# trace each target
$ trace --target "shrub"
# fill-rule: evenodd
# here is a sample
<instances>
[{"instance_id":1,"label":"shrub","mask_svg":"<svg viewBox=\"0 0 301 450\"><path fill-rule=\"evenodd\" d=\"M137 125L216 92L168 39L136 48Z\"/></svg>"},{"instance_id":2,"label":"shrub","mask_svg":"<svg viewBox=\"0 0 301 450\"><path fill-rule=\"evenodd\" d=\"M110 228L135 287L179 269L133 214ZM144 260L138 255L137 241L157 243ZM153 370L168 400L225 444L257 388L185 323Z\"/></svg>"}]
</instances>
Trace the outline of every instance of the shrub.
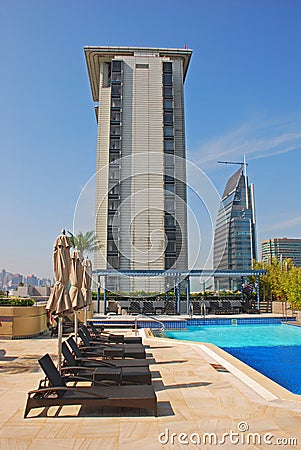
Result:
<instances>
[{"instance_id":1,"label":"shrub","mask_svg":"<svg viewBox=\"0 0 301 450\"><path fill-rule=\"evenodd\" d=\"M0 306L33 306L35 303L36 302L32 299L28 298L20 298L14 297L16 298L12 298L6 299L8 298L2 299L0 297Z\"/></svg>"}]
</instances>

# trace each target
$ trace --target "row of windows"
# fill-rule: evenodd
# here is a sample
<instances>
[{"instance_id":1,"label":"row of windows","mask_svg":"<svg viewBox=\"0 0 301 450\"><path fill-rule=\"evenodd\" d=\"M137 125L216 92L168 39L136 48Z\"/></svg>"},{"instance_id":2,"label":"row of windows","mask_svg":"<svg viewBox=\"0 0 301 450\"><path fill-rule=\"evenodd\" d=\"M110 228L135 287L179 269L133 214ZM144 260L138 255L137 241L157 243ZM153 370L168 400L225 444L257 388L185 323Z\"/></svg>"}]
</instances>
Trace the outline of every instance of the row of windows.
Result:
<instances>
[{"instance_id":1,"label":"row of windows","mask_svg":"<svg viewBox=\"0 0 301 450\"><path fill-rule=\"evenodd\" d=\"M121 148L121 110L122 104L121 100L122 90L122 62L117 60L112 60L111 67L111 78L110 82L111 86L111 96L110 141L109 160L110 164L109 171L109 179L114 181L119 179L119 160ZM119 259L117 246L115 245L114 238L118 237L119 230L118 226L118 217L114 213L118 210L119 204L119 194L120 189L119 184L114 184L109 192L108 199L108 222L107 235L108 239L107 256L108 265L114 268L119 268Z\"/></svg>"}]
</instances>

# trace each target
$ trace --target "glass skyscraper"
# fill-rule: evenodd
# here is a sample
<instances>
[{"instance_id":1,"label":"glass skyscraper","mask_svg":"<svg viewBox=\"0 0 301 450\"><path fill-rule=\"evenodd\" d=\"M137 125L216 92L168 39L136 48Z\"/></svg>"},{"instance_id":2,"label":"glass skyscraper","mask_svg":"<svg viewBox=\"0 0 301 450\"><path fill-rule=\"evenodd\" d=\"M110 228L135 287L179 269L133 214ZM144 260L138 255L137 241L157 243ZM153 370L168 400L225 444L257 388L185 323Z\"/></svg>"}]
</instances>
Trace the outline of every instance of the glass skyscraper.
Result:
<instances>
[{"instance_id":1,"label":"glass skyscraper","mask_svg":"<svg viewBox=\"0 0 301 450\"><path fill-rule=\"evenodd\" d=\"M214 241L214 270L235 270L239 271L252 269L252 262L256 257L256 235L255 228L256 224L254 196L254 184L249 185L244 165L235 172L229 179L226 185L221 201L216 223ZM240 280L232 280L220 279L220 288L230 289L235 289L240 288Z\"/></svg>"}]
</instances>

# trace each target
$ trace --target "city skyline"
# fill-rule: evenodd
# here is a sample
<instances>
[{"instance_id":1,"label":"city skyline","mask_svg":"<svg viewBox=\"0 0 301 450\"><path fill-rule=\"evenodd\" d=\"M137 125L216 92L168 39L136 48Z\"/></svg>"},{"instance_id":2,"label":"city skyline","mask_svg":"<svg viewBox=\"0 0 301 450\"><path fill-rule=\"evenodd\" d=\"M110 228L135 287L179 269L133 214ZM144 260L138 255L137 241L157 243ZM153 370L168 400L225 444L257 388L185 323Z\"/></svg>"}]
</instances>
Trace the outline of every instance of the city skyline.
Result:
<instances>
[{"instance_id":1,"label":"city skyline","mask_svg":"<svg viewBox=\"0 0 301 450\"><path fill-rule=\"evenodd\" d=\"M188 1L184 9L187 20L183 22L183 3L153 1L149 6L132 1L102 7L100 2L90 1L90 7L55 1L47 6L35 0L11 2L4 0L1 12L0 42L4 64L0 75L1 103L1 179L2 183L0 265L10 272L34 273L40 277L52 278L52 257L53 243L63 227L73 232L73 217L81 191L95 172L96 150L96 135L95 118L83 53L84 45L96 45L191 48L193 53L185 88L185 120L187 159L198 166L210 179L221 196L232 168L216 164L219 159L240 161L246 153L249 177L255 183L258 246L263 240L275 237L301 238L299 179L301 132L301 95L299 82L301 75L299 22L301 18L301 3L293 0L265 1ZM188 202L193 209L194 201L189 193ZM126 21L132 21L136 26L128 27Z\"/></svg>"}]
</instances>

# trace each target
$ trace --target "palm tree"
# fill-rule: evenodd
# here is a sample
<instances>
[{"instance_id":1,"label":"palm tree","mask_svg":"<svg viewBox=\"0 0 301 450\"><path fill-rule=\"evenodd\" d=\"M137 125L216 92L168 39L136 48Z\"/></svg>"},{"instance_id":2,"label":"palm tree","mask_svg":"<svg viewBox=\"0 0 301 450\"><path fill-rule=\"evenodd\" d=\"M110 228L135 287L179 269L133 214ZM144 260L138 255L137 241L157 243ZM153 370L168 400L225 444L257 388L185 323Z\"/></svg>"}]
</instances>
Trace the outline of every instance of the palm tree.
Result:
<instances>
[{"instance_id":1,"label":"palm tree","mask_svg":"<svg viewBox=\"0 0 301 450\"><path fill-rule=\"evenodd\" d=\"M84 234L80 231L77 235L72 235L74 234L69 231L68 232L70 235L70 239L73 247L78 249L81 253L86 252L93 252L93 251L98 249L99 247L99 243L96 238L95 234L93 230L89 231Z\"/></svg>"}]
</instances>

